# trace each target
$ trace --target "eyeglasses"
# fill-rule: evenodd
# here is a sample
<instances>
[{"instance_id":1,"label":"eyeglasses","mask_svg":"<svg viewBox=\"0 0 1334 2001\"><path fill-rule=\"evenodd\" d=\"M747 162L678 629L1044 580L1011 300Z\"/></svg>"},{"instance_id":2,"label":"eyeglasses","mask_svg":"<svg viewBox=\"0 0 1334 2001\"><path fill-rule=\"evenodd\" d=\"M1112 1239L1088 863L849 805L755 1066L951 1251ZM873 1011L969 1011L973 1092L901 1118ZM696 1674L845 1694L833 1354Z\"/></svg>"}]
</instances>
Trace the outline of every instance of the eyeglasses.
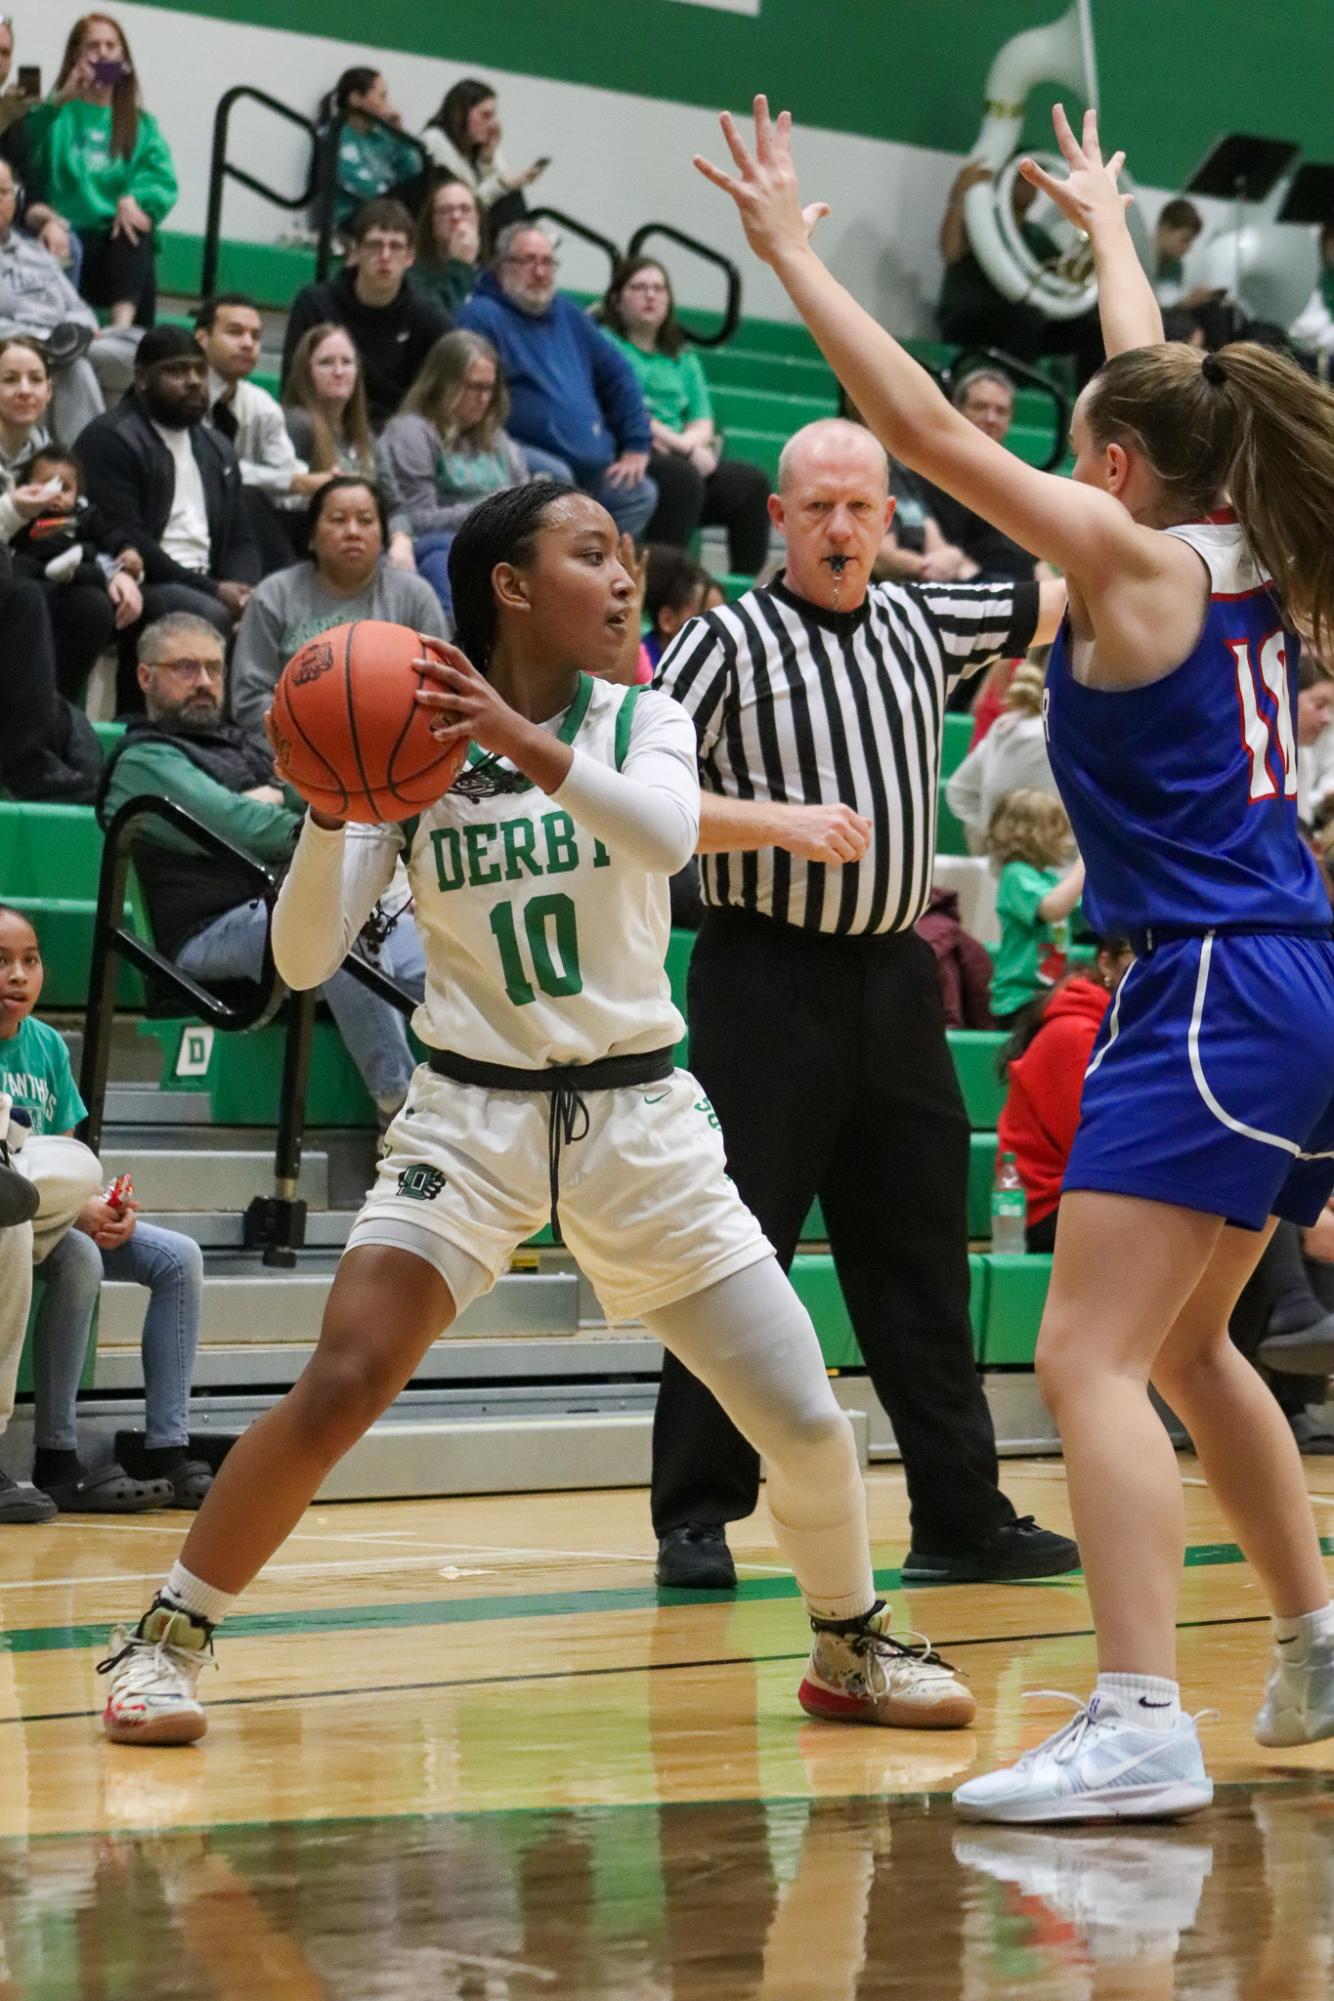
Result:
<instances>
[{"instance_id":1,"label":"eyeglasses","mask_svg":"<svg viewBox=\"0 0 1334 2001\"><path fill-rule=\"evenodd\" d=\"M637 293L643 295L666 295L669 289L664 283L657 281L641 281L635 280L625 285L623 289L626 293Z\"/></svg>"},{"instance_id":2,"label":"eyeglasses","mask_svg":"<svg viewBox=\"0 0 1334 2001\"><path fill-rule=\"evenodd\" d=\"M203 678L210 680L222 680L224 672L224 663L222 659L186 658L178 660L150 663L154 671L170 675L181 681Z\"/></svg>"},{"instance_id":3,"label":"eyeglasses","mask_svg":"<svg viewBox=\"0 0 1334 2001\"><path fill-rule=\"evenodd\" d=\"M518 268L535 272L544 270L557 271L560 267L560 261L556 256L535 254L517 255L511 254L507 261Z\"/></svg>"},{"instance_id":4,"label":"eyeglasses","mask_svg":"<svg viewBox=\"0 0 1334 2001\"><path fill-rule=\"evenodd\" d=\"M362 239L358 247L373 256L386 255L408 255L411 247L407 240L401 237L382 237L374 235L368 235Z\"/></svg>"}]
</instances>

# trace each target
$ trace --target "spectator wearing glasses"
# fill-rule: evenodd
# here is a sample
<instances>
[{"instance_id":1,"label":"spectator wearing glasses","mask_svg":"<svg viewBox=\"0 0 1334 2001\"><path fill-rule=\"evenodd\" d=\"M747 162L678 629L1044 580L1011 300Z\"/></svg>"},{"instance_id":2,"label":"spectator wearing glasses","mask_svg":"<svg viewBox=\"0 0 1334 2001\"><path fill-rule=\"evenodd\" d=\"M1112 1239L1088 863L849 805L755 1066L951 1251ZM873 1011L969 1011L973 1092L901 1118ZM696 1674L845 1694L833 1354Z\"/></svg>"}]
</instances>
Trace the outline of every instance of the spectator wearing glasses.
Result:
<instances>
[{"instance_id":1,"label":"spectator wearing glasses","mask_svg":"<svg viewBox=\"0 0 1334 2001\"><path fill-rule=\"evenodd\" d=\"M297 344L284 389L283 413L295 450L313 471L357 475L377 486L383 498L388 522L387 560L393 568L411 572L415 568L411 527L383 441L372 437L360 359L355 343L343 327L325 321L308 329Z\"/></svg>"},{"instance_id":2,"label":"spectator wearing glasses","mask_svg":"<svg viewBox=\"0 0 1334 2001\"><path fill-rule=\"evenodd\" d=\"M408 282L408 273L413 264L415 228L411 214L400 202L384 196L363 206L352 221L347 265L332 278L307 285L295 296L289 316L283 352L283 388L290 378L294 354L303 334L314 325L331 321L344 327L355 341L360 356L371 427L379 429L398 406L434 342L451 328L451 318L436 298Z\"/></svg>"},{"instance_id":3,"label":"spectator wearing glasses","mask_svg":"<svg viewBox=\"0 0 1334 2001\"><path fill-rule=\"evenodd\" d=\"M423 173L422 155L416 144L400 134L401 118L392 105L384 75L367 65L346 69L322 105L320 115L326 134L337 144L333 217L335 227L342 231L365 203L391 193L414 209L420 196Z\"/></svg>"},{"instance_id":4,"label":"spectator wearing glasses","mask_svg":"<svg viewBox=\"0 0 1334 2001\"><path fill-rule=\"evenodd\" d=\"M176 202L178 187L170 152L155 119L142 109L137 75L123 31L109 15L90 13L78 19L70 33L51 98L29 110L23 126L30 200L25 222L60 260L69 255L69 232L77 232L84 252L79 287L90 304L108 310L113 327L153 326L156 300L154 257L156 232Z\"/></svg>"},{"instance_id":5,"label":"spectator wearing glasses","mask_svg":"<svg viewBox=\"0 0 1334 2001\"><path fill-rule=\"evenodd\" d=\"M448 177L436 183L421 210L417 226L414 282L437 297L448 312L454 315L472 293L481 269L481 223L478 202L466 182Z\"/></svg>"},{"instance_id":6,"label":"spectator wearing glasses","mask_svg":"<svg viewBox=\"0 0 1334 2001\"><path fill-rule=\"evenodd\" d=\"M658 507L646 531L651 541L684 547L702 525L720 525L727 530L730 570L754 577L763 568L769 549L768 477L758 465L724 458L704 373L677 320L671 284L664 266L644 257L621 265L602 303L601 318L605 334L634 371L650 413L653 447L648 470L659 491Z\"/></svg>"},{"instance_id":7,"label":"spectator wearing glasses","mask_svg":"<svg viewBox=\"0 0 1334 2001\"><path fill-rule=\"evenodd\" d=\"M549 162L539 158L519 172L511 171L501 151L502 133L495 88L478 78L463 78L451 87L420 136L434 166L458 177L473 190L479 207L487 215L493 231L520 219L526 211L524 192L544 171Z\"/></svg>"},{"instance_id":8,"label":"spectator wearing glasses","mask_svg":"<svg viewBox=\"0 0 1334 2001\"><path fill-rule=\"evenodd\" d=\"M459 315L460 326L487 338L498 355L511 400L511 434L523 445L531 469L579 485L606 508L621 531L641 538L658 502L658 489L648 474L652 437L649 413L633 369L574 302L557 291L558 260L553 241L541 227L521 222L501 231L492 264Z\"/></svg>"},{"instance_id":9,"label":"spectator wearing glasses","mask_svg":"<svg viewBox=\"0 0 1334 2001\"><path fill-rule=\"evenodd\" d=\"M480 335L459 330L445 336L434 346L397 416L388 424L381 440L411 520L417 568L435 590L445 614L452 614L453 604L448 572L448 555L458 528L471 510L490 493L526 482L530 475L525 455L504 429L509 401L493 347Z\"/></svg>"},{"instance_id":10,"label":"spectator wearing glasses","mask_svg":"<svg viewBox=\"0 0 1334 2001\"><path fill-rule=\"evenodd\" d=\"M272 750L223 720L225 670L222 638L207 622L185 614L161 619L141 634L138 673L147 713L130 725L108 764L100 809L105 824L127 800L145 793L176 802L256 862L277 866L289 860L305 805L274 783ZM146 897L154 937L159 949L200 981L259 979L269 923L268 904L254 894L250 878L228 860L202 854L183 836L164 828L135 844L135 862ZM402 1016L342 969L320 988L382 1117L402 1103L415 1064ZM392 928L378 958L383 968L421 996L424 978L421 950L413 924L406 918Z\"/></svg>"}]
</instances>

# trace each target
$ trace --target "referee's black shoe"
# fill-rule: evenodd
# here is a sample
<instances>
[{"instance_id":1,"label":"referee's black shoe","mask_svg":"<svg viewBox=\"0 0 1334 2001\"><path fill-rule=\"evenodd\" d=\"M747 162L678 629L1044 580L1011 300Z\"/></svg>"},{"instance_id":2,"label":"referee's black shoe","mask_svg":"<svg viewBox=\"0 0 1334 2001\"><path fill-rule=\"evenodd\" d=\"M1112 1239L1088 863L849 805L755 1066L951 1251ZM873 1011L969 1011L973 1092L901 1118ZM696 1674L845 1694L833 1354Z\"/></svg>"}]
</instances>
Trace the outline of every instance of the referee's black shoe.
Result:
<instances>
[{"instance_id":1,"label":"referee's black shoe","mask_svg":"<svg viewBox=\"0 0 1334 2001\"><path fill-rule=\"evenodd\" d=\"M737 1584L734 1562L726 1541L724 1528L720 1524L690 1523L669 1531L660 1538L655 1577L660 1586L701 1590L734 1590Z\"/></svg>"},{"instance_id":2,"label":"referee's black shoe","mask_svg":"<svg viewBox=\"0 0 1334 2001\"><path fill-rule=\"evenodd\" d=\"M1040 1527L1030 1514L1001 1525L981 1544L967 1552L934 1555L911 1548L900 1571L903 1585L954 1584L1033 1579L1071 1572L1079 1567L1079 1553L1075 1541Z\"/></svg>"}]
</instances>

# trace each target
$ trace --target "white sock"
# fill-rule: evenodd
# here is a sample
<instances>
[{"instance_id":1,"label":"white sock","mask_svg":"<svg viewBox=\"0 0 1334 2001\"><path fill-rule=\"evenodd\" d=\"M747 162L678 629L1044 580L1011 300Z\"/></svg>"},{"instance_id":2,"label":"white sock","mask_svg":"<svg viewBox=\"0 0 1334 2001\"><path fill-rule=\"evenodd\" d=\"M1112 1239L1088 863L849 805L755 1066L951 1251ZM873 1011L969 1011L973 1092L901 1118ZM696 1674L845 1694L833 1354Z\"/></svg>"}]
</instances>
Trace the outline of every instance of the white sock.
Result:
<instances>
[{"instance_id":1,"label":"white sock","mask_svg":"<svg viewBox=\"0 0 1334 2001\"><path fill-rule=\"evenodd\" d=\"M1097 1679L1095 1694L1109 1700L1123 1718L1144 1729L1167 1732L1177 1726L1181 1719L1179 1684L1164 1678L1123 1673L1100 1673Z\"/></svg>"},{"instance_id":2,"label":"white sock","mask_svg":"<svg viewBox=\"0 0 1334 2001\"><path fill-rule=\"evenodd\" d=\"M221 1591L196 1577L178 1561L173 1566L163 1587L161 1596L211 1627L221 1623L237 1594Z\"/></svg>"},{"instance_id":3,"label":"white sock","mask_svg":"<svg viewBox=\"0 0 1334 2001\"><path fill-rule=\"evenodd\" d=\"M1273 1622L1274 1636L1281 1656L1286 1659L1304 1660L1313 1644L1334 1641L1334 1601L1314 1611L1292 1618L1274 1617Z\"/></svg>"}]
</instances>

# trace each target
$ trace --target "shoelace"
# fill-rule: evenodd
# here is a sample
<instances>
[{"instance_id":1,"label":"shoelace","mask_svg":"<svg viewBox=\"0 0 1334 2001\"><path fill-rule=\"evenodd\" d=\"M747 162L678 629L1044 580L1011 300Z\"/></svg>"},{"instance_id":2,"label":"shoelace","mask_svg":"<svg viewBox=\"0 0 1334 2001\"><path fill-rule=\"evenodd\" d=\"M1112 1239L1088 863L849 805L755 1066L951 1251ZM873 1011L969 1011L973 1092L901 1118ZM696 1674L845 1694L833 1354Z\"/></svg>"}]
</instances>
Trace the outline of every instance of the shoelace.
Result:
<instances>
[{"instance_id":1,"label":"shoelace","mask_svg":"<svg viewBox=\"0 0 1334 2001\"><path fill-rule=\"evenodd\" d=\"M1023 1754L1016 1762L1016 1767L1027 1766L1040 1754L1050 1755L1060 1762L1068 1762L1077 1755L1090 1731L1103 1719L1092 1714L1089 1700L1075 1697L1069 1692L1050 1689L1024 1691L1023 1700L1050 1700L1068 1704L1076 1713L1068 1724L1038 1745ZM1198 1712L1182 1712L1197 1725L1203 1721L1217 1718L1221 1713L1215 1709L1205 1708ZM1129 1720L1118 1716L1117 1721L1124 1722Z\"/></svg>"},{"instance_id":2,"label":"shoelace","mask_svg":"<svg viewBox=\"0 0 1334 2001\"><path fill-rule=\"evenodd\" d=\"M952 1674L960 1673L935 1650L927 1637L915 1631L910 1636L920 1644L913 1646L907 1645L885 1633L865 1628L852 1637L851 1644L852 1651L859 1656L867 1653L882 1654L893 1660L910 1661L922 1666L932 1666Z\"/></svg>"},{"instance_id":3,"label":"shoelace","mask_svg":"<svg viewBox=\"0 0 1334 2001\"><path fill-rule=\"evenodd\" d=\"M125 1675L126 1686L137 1691L144 1687L169 1664L177 1673L196 1665L216 1668L218 1664L210 1644L197 1653L171 1646L164 1638L152 1643L132 1636L118 1652L97 1663L98 1674L109 1674L128 1660L133 1663Z\"/></svg>"}]
</instances>

